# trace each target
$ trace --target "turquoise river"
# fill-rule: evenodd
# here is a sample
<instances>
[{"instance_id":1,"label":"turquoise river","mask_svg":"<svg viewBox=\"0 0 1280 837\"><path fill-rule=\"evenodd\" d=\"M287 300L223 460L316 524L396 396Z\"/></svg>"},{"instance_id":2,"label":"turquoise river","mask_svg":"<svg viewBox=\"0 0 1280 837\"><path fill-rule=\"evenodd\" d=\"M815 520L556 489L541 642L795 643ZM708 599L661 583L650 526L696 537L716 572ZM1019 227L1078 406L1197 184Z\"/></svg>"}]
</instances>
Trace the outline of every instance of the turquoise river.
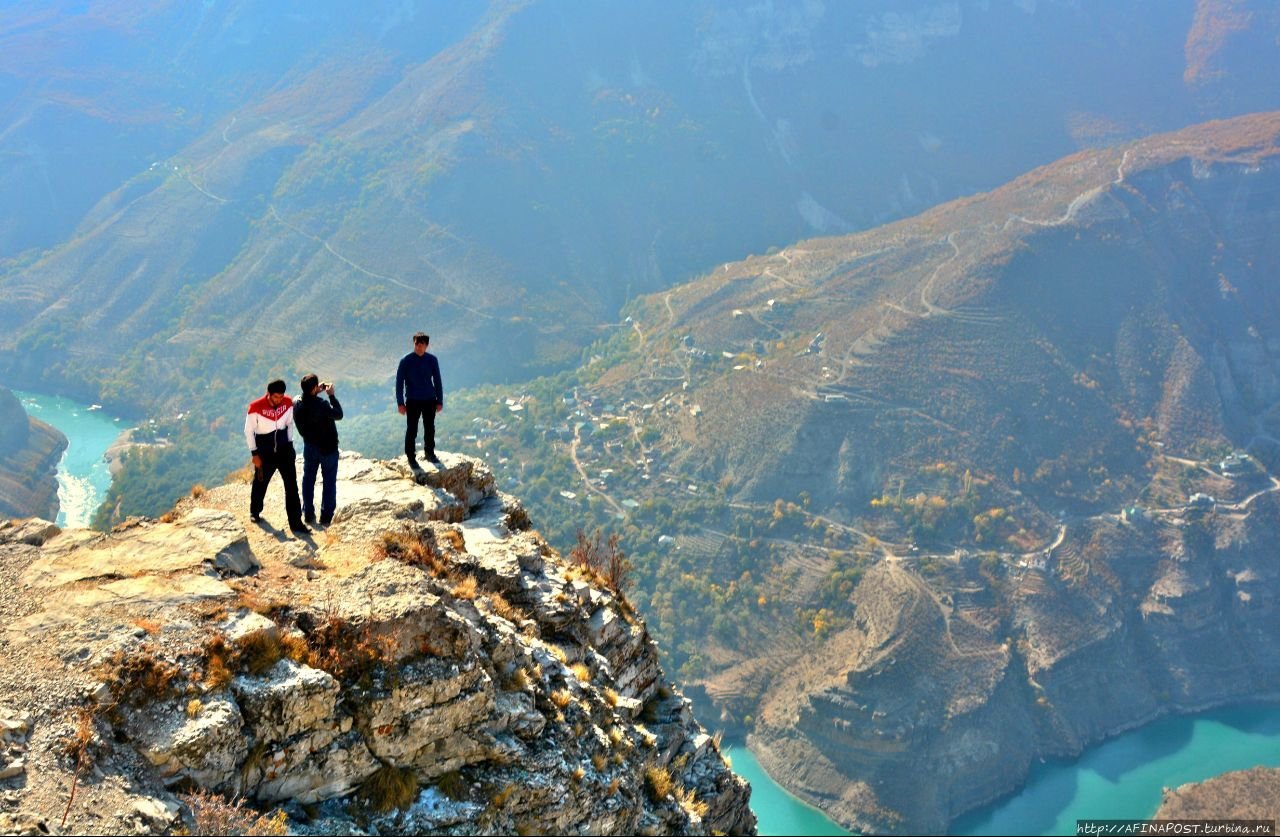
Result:
<instances>
[{"instance_id":1,"label":"turquoise river","mask_svg":"<svg viewBox=\"0 0 1280 837\"><path fill-rule=\"evenodd\" d=\"M951 833L959 835L1074 835L1076 819L1124 819L1151 818L1159 805L1163 788L1206 779L1224 772L1259 766L1280 766L1280 705L1256 704L1221 709L1190 716L1165 718L1092 747L1075 760L1035 764L1025 786L1011 797L955 821ZM725 746L735 771L752 783L752 804L763 835L848 835L822 813L787 793L769 778L746 747Z\"/></svg>"},{"instance_id":2,"label":"turquoise river","mask_svg":"<svg viewBox=\"0 0 1280 837\"><path fill-rule=\"evenodd\" d=\"M66 398L13 390L29 414L56 428L68 439L68 446L57 467L59 512L56 524L65 527L81 527L88 526L97 508L105 499L111 483L111 475L104 456L107 450L127 426L124 422L105 413L99 408L83 405Z\"/></svg>"},{"instance_id":3,"label":"turquoise river","mask_svg":"<svg viewBox=\"0 0 1280 837\"><path fill-rule=\"evenodd\" d=\"M1093 747L1076 760L1035 764L1023 790L1000 802L955 822L952 833L964 835L1011 834L1041 835L1074 834L1076 818L1148 818L1157 810L1163 788L1203 780L1220 773L1259 765L1280 766L1280 705L1250 705L1211 711L1192 716L1163 719ZM16 391L28 412L59 429L70 441L59 467L60 525L85 526L109 489L111 478L103 455L125 426L120 420L65 398ZM763 835L832 835L847 834L823 814L787 793L762 770L750 751L741 746L725 746L735 771L752 783L752 803Z\"/></svg>"}]
</instances>

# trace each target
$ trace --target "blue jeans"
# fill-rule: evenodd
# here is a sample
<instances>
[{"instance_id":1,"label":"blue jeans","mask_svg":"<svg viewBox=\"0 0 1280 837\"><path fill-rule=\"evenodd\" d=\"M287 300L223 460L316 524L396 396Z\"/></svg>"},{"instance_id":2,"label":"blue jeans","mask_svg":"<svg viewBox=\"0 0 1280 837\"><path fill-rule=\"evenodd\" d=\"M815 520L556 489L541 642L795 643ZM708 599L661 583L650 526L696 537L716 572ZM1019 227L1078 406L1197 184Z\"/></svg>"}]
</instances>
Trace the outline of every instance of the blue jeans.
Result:
<instances>
[{"instance_id":1,"label":"blue jeans","mask_svg":"<svg viewBox=\"0 0 1280 837\"><path fill-rule=\"evenodd\" d=\"M339 455L337 451L329 454L320 453L319 449L309 444L304 444L303 456L304 460L302 487L302 503L304 516L309 519L315 518L314 491L317 470L322 471L322 486L321 519L326 521L332 518L336 507L336 480Z\"/></svg>"}]
</instances>

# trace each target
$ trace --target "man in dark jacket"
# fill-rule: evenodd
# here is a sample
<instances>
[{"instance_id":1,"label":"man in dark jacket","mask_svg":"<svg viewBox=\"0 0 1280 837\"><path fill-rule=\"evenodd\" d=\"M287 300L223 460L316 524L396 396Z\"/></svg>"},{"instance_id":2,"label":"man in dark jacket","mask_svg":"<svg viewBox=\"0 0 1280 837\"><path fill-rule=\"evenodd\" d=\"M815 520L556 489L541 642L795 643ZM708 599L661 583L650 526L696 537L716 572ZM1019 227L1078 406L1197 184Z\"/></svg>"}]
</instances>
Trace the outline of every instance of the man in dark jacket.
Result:
<instances>
[{"instance_id":1,"label":"man in dark jacket","mask_svg":"<svg viewBox=\"0 0 1280 837\"><path fill-rule=\"evenodd\" d=\"M290 529L296 534L309 534L311 530L305 524L302 518L298 494L295 463L296 457L292 436L294 424L292 399L285 394L287 388L284 380L276 379L269 383L265 395L249 404L244 432L255 472L251 495L250 512L253 522L260 522L268 483L276 471L280 472L285 491L285 503Z\"/></svg>"},{"instance_id":2,"label":"man in dark jacket","mask_svg":"<svg viewBox=\"0 0 1280 837\"><path fill-rule=\"evenodd\" d=\"M413 335L414 351L404 356L399 363L396 379L396 399L399 413L407 416L407 426L405 438L405 453L411 468L418 469L418 464L415 455L418 422L420 417L424 428L424 453L428 461L438 466L440 462L435 453L435 414L443 410L443 391L438 362L434 355L426 351L430 337L421 331Z\"/></svg>"},{"instance_id":3,"label":"man in dark jacket","mask_svg":"<svg viewBox=\"0 0 1280 837\"><path fill-rule=\"evenodd\" d=\"M315 525L314 490L317 470L322 471L322 495L320 525L330 526L336 507L336 481L338 462L338 436L335 422L343 419L343 411L330 382L321 383L316 375L309 374L301 379L302 398L294 406L294 422L304 441L303 459L302 506L305 519L308 524ZM321 394L327 395L328 402L320 398Z\"/></svg>"}]
</instances>

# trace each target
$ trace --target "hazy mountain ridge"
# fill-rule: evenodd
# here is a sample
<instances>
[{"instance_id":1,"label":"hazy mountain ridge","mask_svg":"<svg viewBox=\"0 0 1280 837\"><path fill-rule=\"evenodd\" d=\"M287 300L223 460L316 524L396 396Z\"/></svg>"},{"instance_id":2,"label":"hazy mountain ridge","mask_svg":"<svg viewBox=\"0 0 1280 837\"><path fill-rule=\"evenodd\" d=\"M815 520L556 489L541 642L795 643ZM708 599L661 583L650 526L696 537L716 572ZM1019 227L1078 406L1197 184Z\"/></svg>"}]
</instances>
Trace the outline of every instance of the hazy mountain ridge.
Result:
<instances>
[{"instance_id":1,"label":"hazy mountain ridge","mask_svg":"<svg viewBox=\"0 0 1280 837\"><path fill-rule=\"evenodd\" d=\"M245 345L334 366L341 377L370 384L386 379L386 357L408 328L427 325L459 353L455 382L516 377L572 361L631 294L670 286L718 261L809 234L865 227L1005 178L1078 146L1223 109L1186 88L1184 44L1194 11L1189 1L1150 20L1140 7L1045 3L1025 8L969 4L771 7L752 3L707 3L674 15L666 8L633 7L622 17L594 7L496 2L484 12L443 13L444 6L380 7L366 19L334 5L289 12L220 4L202 13L165 7L0 21L16 55L29 53L47 36L61 39L73 73L44 82L14 70L13 103L59 102L40 119L81 118L75 105L114 65L94 44L157 44L127 71L148 76L140 114L89 108L103 125L162 125L151 156L133 164L103 161L98 178L81 178L85 190L115 171L118 181L82 216L61 201L55 230L21 240L47 247L74 227L69 240L43 254L28 250L0 278L7 374L36 385L78 388L123 410L157 398L130 379L183 381L175 370L220 364L241 375L255 368ZM111 335L97 351L137 372L110 379L60 335L82 320ZM1037 82L995 69L1033 56L1042 80L1061 80L1073 95L1045 99ZM13 146L41 147L45 123L32 117L6 134ZM300 325L314 321L344 329L346 344L339 354ZM60 168L22 154L8 175L24 182ZM23 356L54 347L71 355L48 370L33 368ZM220 74L200 99L190 81L215 64ZM1069 53L1054 45L1067 32L1093 33ZM922 95L919 113L903 113L894 102ZM1101 83L1127 77L1143 89ZM6 212L32 223L41 212ZM1229 38L1209 52L1230 56ZM92 144L102 130L74 132Z\"/></svg>"},{"instance_id":2,"label":"hazy mountain ridge","mask_svg":"<svg viewBox=\"0 0 1280 837\"><path fill-rule=\"evenodd\" d=\"M409 8L394 2L376 4L358 16L339 3L284 4L270 9L244 2L200 4L50 2L35 8L12 6L0 11L0 101L6 105L4 146L9 153L0 171L11 201L22 195L21 203L7 206L0 232L0 252L8 256L32 247L46 248L68 236L93 204L158 160L170 156L212 129L244 103L267 99L311 69L347 52L340 62L343 74L356 70L353 49L376 63L379 53L413 57L440 48L442 29L465 30L475 13L441 14L450 4L415 3ZM309 108L325 109L324 96L311 95ZM432 26L419 25L429 15Z\"/></svg>"}]
</instances>

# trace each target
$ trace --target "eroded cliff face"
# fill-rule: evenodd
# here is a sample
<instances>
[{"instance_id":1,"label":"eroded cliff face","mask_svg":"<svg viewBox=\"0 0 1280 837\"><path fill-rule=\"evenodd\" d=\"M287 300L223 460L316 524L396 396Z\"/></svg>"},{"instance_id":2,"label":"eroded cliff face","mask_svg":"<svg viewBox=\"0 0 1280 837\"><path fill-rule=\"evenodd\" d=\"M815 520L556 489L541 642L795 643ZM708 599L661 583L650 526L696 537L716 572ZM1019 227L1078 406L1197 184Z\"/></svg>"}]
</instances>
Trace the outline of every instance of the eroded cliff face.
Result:
<instances>
[{"instance_id":1,"label":"eroded cliff face","mask_svg":"<svg viewBox=\"0 0 1280 837\"><path fill-rule=\"evenodd\" d=\"M30 595L0 598L7 631L1 635L0 718L13 734L12 769L0 807L3 823L19 829L64 806L79 775L67 827L104 833L165 828L218 813L225 797L286 814L274 824L305 832L565 833L755 833L748 786L732 772L659 667L657 652L640 619L597 572L564 561L532 530L520 504L496 491L491 473L478 461L452 455L420 485L400 466L342 455L338 512L331 527L298 540L273 527L286 519L274 490L261 527L247 522L247 485L228 485L185 500L162 521L133 521L106 535L31 525L0 530L0 569L8 586L23 585Z\"/></svg>"},{"instance_id":2,"label":"eroded cliff face","mask_svg":"<svg viewBox=\"0 0 1280 837\"><path fill-rule=\"evenodd\" d=\"M867 574L854 594L858 610L854 625L833 640L827 666L768 698L752 743L765 767L811 799L823 800L836 818L872 830L943 832L954 817L1019 788L1034 758L1077 755L1085 746L1164 714L1191 711L1239 700L1280 694L1280 639L1273 630L1280 615L1280 576L1274 560L1274 533L1280 521L1280 505L1273 490L1240 503L1126 521L1106 515L1080 523L1055 547L1008 568L962 553L928 581L899 561L885 561Z\"/></svg>"},{"instance_id":3,"label":"eroded cliff face","mask_svg":"<svg viewBox=\"0 0 1280 837\"><path fill-rule=\"evenodd\" d=\"M6 388L0 386L0 518L39 517L52 520L57 516L59 506L57 497L56 466L67 445L67 439L54 428L27 415L19 400Z\"/></svg>"}]
</instances>

